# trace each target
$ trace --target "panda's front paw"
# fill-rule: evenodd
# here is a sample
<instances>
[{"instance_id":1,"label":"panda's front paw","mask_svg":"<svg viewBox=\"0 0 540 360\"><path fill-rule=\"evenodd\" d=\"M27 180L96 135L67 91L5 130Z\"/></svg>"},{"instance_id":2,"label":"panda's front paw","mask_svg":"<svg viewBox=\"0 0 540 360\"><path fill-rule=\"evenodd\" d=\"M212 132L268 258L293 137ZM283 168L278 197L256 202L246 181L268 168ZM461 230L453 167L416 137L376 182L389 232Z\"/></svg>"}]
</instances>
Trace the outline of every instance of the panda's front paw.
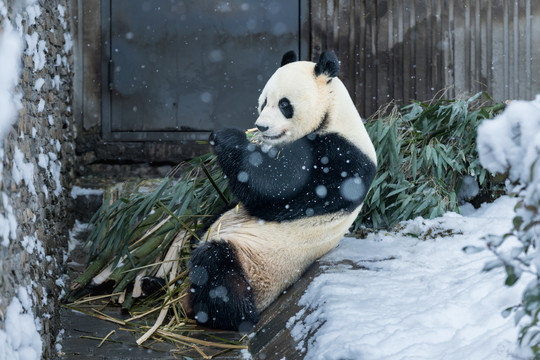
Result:
<instances>
[{"instance_id":1,"label":"panda's front paw","mask_svg":"<svg viewBox=\"0 0 540 360\"><path fill-rule=\"evenodd\" d=\"M245 134L242 130L234 128L227 128L213 131L210 135L209 140L210 144L215 148L228 148L243 144L247 142L247 139Z\"/></svg>"}]
</instances>

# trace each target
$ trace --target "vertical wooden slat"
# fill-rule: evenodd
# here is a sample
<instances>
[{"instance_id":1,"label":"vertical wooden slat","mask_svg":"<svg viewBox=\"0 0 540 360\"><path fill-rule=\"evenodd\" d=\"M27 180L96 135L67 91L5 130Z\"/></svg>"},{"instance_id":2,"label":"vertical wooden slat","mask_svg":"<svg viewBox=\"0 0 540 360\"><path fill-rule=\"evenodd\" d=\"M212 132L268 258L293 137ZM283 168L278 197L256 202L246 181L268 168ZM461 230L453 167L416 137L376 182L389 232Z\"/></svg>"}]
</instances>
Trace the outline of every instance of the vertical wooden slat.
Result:
<instances>
[{"instance_id":1,"label":"vertical wooden slat","mask_svg":"<svg viewBox=\"0 0 540 360\"><path fill-rule=\"evenodd\" d=\"M448 37L449 35L448 53L447 60L448 58L447 66L447 70L448 77L446 77L447 81L445 86L451 85L455 85L455 63L456 65L455 56L455 30L454 7L454 0L449 0L448 11ZM452 86L448 96L455 97L455 86Z\"/></svg>"},{"instance_id":2,"label":"vertical wooden slat","mask_svg":"<svg viewBox=\"0 0 540 360\"><path fill-rule=\"evenodd\" d=\"M391 65L390 48L388 46L388 40L389 24L392 20L388 12L388 0L378 0L376 10L376 20L375 27L376 31L375 44L376 54L375 61L375 65L377 73L377 88L375 94L375 100L373 103L375 107L385 98L387 103L390 99L388 96L389 92L388 81L388 76Z\"/></svg>"},{"instance_id":3,"label":"vertical wooden slat","mask_svg":"<svg viewBox=\"0 0 540 360\"><path fill-rule=\"evenodd\" d=\"M394 0L388 0L387 4L388 12L388 34L387 38L388 46L388 50L390 58L388 60L388 75L387 79L388 95L390 99L395 99L395 91L394 87L395 81L395 66L397 58L397 54L396 53L399 46L394 46Z\"/></svg>"},{"instance_id":4,"label":"vertical wooden slat","mask_svg":"<svg viewBox=\"0 0 540 360\"><path fill-rule=\"evenodd\" d=\"M365 4L366 0L357 0L359 4L357 11L356 21L359 25L360 36L358 48L359 58L359 63L358 70L360 74L360 81L356 87L359 94L359 103L356 103L361 105L360 112L362 114L367 118L371 113L370 109L367 109L366 98L367 89L366 84L367 79L366 78L366 55L367 53L365 44L366 44L367 31L366 30L366 8Z\"/></svg>"},{"instance_id":5,"label":"vertical wooden slat","mask_svg":"<svg viewBox=\"0 0 540 360\"><path fill-rule=\"evenodd\" d=\"M509 98L509 82L508 84L509 78L509 33L508 28L509 24L508 5L508 0L503 0L503 59L504 57L503 64L503 70L504 98L507 99Z\"/></svg>"},{"instance_id":6,"label":"vertical wooden slat","mask_svg":"<svg viewBox=\"0 0 540 360\"><path fill-rule=\"evenodd\" d=\"M435 41L436 51L436 60L437 70L436 81L433 87L434 87L436 91L445 87L444 80L444 75L443 54L445 50L444 47L445 42L444 39L442 12L442 4L443 0L436 0L436 37Z\"/></svg>"},{"instance_id":7,"label":"vertical wooden slat","mask_svg":"<svg viewBox=\"0 0 540 360\"><path fill-rule=\"evenodd\" d=\"M371 91L371 97L370 101L372 110L377 108L378 104L377 97L379 68L378 63L378 50L377 46L378 34L378 21L377 0L372 0L371 6L371 10L373 18L371 20L371 44L372 58L373 78L374 82Z\"/></svg>"},{"instance_id":8,"label":"vertical wooden slat","mask_svg":"<svg viewBox=\"0 0 540 360\"><path fill-rule=\"evenodd\" d=\"M532 99L532 87L531 54L531 30L532 32L531 23L531 0L526 0L525 19L525 47L526 49L525 54L526 84L526 99Z\"/></svg>"},{"instance_id":9,"label":"vertical wooden slat","mask_svg":"<svg viewBox=\"0 0 540 360\"><path fill-rule=\"evenodd\" d=\"M472 84L471 92L475 93L480 90L480 86L482 82L481 75L482 65L482 58L481 54L482 48L481 20L480 12L481 8L480 4L481 0L475 0L475 31L474 52L471 52L474 57L474 84Z\"/></svg>"},{"instance_id":10,"label":"vertical wooden slat","mask_svg":"<svg viewBox=\"0 0 540 360\"><path fill-rule=\"evenodd\" d=\"M492 15L492 0L487 0L486 9L487 16L486 25L486 50L487 72L487 89L488 93L492 94L493 90L493 68L494 64L493 59L493 30L492 26L493 22Z\"/></svg>"},{"instance_id":11,"label":"vertical wooden slat","mask_svg":"<svg viewBox=\"0 0 540 360\"><path fill-rule=\"evenodd\" d=\"M334 17L334 0L326 0L326 18L324 22L325 24L325 29L323 29L323 37L324 41L323 42L321 51L325 51L327 49L335 49L337 44L333 41L335 28L339 24L336 24Z\"/></svg>"},{"instance_id":12,"label":"vertical wooden slat","mask_svg":"<svg viewBox=\"0 0 540 360\"><path fill-rule=\"evenodd\" d=\"M424 85L426 94L431 94L430 90L433 78L432 73L433 69L432 65L433 53L433 46L432 41L433 37L432 20L432 0L426 0L426 36L426 65L425 80Z\"/></svg>"},{"instance_id":13,"label":"vertical wooden slat","mask_svg":"<svg viewBox=\"0 0 540 360\"><path fill-rule=\"evenodd\" d=\"M349 19L349 36L348 51L350 59L349 61L350 65L349 75L351 79L351 83L349 89L351 90L351 94L355 89L355 82L357 81L358 73L356 67L358 60L358 54L355 49L356 39L356 33L355 12L356 2L355 0L351 0L351 9L348 9Z\"/></svg>"},{"instance_id":14,"label":"vertical wooden slat","mask_svg":"<svg viewBox=\"0 0 540 360\"><path fill-rule=\"evenodd\" d=\"M405 73L405 66L403 66L402 71L403 77L407 78L407 80L404 84L408 82L410 84L409 88L410 90L407 97L404 97L404 100L417 99L417 83L418 85L417 66L416 39L417 37L415 31L416 15L416 11L415 0L409 0L409 33L412 33L413 35L410 39L410 48L409 63L410 75L411 76L406 77ZM400 41L403 42L404 41L404 37L403 20L401 20L400 27ZM400 19L403 19L403 12L401 9L400 14ZM404 95L406 94L405 88L403 91ZM403 57L403 63L406 61Z\"/></svg>"},{"instance_id":15,"label":"vertical wooden slat","mask_svg":"<svg viewBox=\"0 0 540 360\"><path fill-rule=\"evenodd\" d=\"M471 36L470 5L470 0L465 0L465 17L464 40L464 61L465 59L464 68L465 76L464 87L467 92L471 92L471 82L470 75L466 74L468 73L470 74L471 64Z\"/></svg>"},{"instance_id":16,"label":"vertical wooden slat","mask_svg":"<svg viewBox=\"0 0 540 360\"><path fill-rule=\"evenodd\" d=\"M519 48L519 40L520 36L519 29L519 4L517 0L514 0L513 15L513 61L512 92L512 98L520 99L519 86L519 79L520 75L519 68L520 57Z\"/></svg>"}]
</instances>

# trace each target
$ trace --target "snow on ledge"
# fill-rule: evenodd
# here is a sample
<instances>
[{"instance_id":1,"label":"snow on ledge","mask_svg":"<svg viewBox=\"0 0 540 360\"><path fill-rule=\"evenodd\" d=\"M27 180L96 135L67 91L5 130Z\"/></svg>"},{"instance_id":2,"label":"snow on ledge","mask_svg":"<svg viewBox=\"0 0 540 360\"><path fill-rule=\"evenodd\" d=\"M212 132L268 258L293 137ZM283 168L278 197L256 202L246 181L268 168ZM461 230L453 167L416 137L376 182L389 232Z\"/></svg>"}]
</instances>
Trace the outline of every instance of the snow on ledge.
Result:
<instances>
[{"instance_id":1,"label":"snow on ledge","mask_svg":"<svg viewBox=\"0 0 540 360\"><path fill-rule=\"evenodd\" d=\"M84 188L77 186L73 186L70 194L73 199L77 199L77 197L82 196L88 196L97 195L99 196L103 194L103 190L99 189Z\"/></svg>"}]
</instances>

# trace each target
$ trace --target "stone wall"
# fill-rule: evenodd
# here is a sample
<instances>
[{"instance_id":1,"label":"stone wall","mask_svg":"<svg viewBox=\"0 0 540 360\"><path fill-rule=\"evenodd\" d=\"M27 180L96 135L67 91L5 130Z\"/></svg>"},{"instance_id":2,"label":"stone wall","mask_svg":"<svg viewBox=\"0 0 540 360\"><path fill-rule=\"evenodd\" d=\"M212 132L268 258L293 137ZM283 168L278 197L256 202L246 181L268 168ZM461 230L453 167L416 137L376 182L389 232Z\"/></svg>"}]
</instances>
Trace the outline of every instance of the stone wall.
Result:
<instances>
[{"instance_id":1,"label":"stone wall","mask_svg":"<svg viewBox=\"0 0 540 360\"><path fill-rule=\"evenodd\" d=\"M75 164L73 116L71 112L73 59L69 0L0 0L0 50L0 67L9 62L14 56L19 70L15 86L9 87L9 80L0 74L0 358L12 358L15 353L34 349L47 359L55 357L54 344L58 329L58 301L63 287L61 277L68 238L68 231L73 221L69 205L69 196ZM32 315L36 330L40 335L37 342L13 337L17 329L17 314L21 317ZM36 349L40 337L42 350Z\"/></svg>"}]
</instances>

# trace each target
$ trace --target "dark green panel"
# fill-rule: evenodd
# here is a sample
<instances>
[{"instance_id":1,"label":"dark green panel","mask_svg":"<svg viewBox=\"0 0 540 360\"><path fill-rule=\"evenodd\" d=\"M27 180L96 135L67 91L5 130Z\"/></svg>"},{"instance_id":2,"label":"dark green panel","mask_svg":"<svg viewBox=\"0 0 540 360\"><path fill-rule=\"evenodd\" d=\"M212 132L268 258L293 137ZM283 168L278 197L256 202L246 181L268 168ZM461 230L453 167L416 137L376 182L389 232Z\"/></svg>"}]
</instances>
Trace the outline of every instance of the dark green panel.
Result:
<instances>
[{"instance_id":1,"label":"dark green panel","mask_svg":"<svg viewBox=\"0 0 540 360\"><path fill-rule=\"evenodd\" d=\"M130 140L144 140L160 134L159 138L176 138L171 133L183 133L182 139L197 138L184 135L227 126L246 128L252 127L255 120L258 94L271 74L275 71L284 52L293 49L299 52L300 40L300 7L297 1L284 0L240 1L110 0L110 20L109 47L108 51L112 60L109 67L110 79L110 136L121 140L120 134L127 132Z\"/></svg>"}]
</instances>

